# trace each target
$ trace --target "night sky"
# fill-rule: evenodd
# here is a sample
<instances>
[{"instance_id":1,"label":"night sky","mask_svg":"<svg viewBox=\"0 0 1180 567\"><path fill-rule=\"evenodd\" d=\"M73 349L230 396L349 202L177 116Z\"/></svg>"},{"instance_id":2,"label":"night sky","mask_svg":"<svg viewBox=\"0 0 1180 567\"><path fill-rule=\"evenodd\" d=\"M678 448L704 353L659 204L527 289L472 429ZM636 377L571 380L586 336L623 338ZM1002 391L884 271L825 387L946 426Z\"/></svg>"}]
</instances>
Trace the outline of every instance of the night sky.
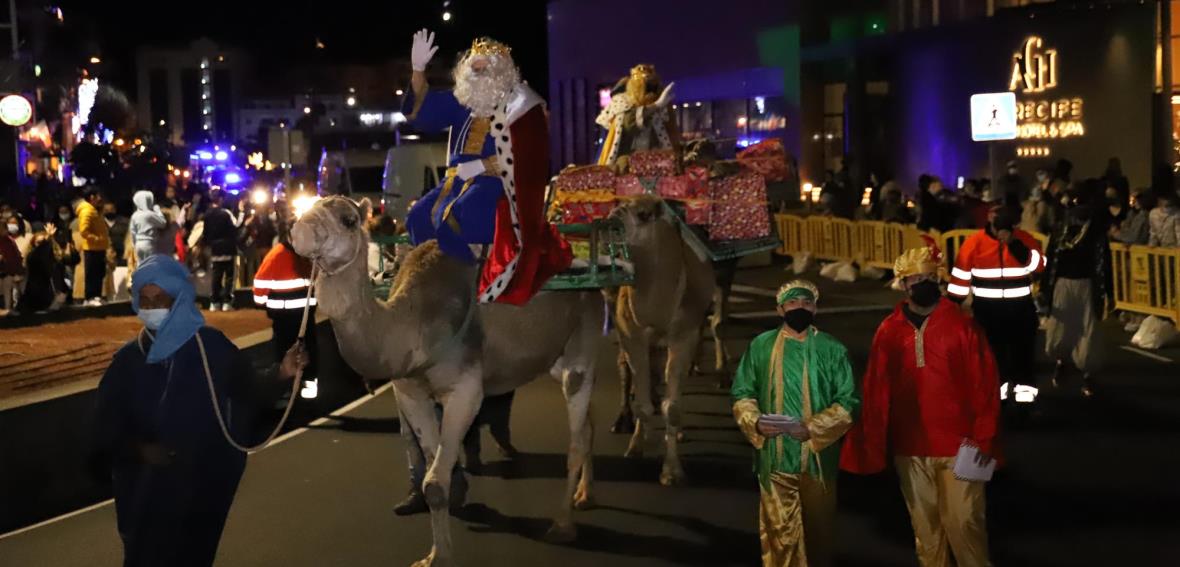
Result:
<instances>
[{"instance_id":1,"label":"night sky","mask_svg":"<svg viewBox=\"0 0 1180 567\"><path fill-rule=\"evenodd\" d=\"M467 47L475 36L488 35L513 46L513 55L525 78L539 90L547 88L546 27L545 1L539 0L507 0L499 3L482 0L451 0L445 9L443 0L241 0L233 1L215 0L178 2L130 0L115 2L85 0L61 3L67 26L85 49L100 53L104 62L103 75L126 92L134 93L134 52L139 45L183 46L202 36L253 52L259 65L282 65L294 62L371 63L408 56L413 32L426 26L436 32L440 50L435 59L436 64L450 64L457 52ZM452 11L453 19L444 23L441 16L444 10ZM321 51L315 48L316 37L327 47Z\"/></svg>"}]
</instances>

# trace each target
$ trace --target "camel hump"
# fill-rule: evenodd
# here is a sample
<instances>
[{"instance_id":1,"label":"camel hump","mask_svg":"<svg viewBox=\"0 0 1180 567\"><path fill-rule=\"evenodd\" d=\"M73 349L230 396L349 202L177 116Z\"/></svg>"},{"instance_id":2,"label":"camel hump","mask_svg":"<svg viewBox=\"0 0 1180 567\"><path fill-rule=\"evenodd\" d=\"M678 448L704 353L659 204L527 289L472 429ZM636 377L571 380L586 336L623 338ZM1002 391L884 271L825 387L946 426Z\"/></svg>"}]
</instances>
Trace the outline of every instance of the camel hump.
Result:
<instances>
[{"instance_id":1,"label":"camel hump","mask_svg":"<svg viewBox=\"0 0 1180 567\"><path fill-rule=\"evenodd\" d=\"M392 286L391 297L413 293L427 294L438 297L457 296L474 297L475 273L473 267L443 253L436 240L429 240L413 248L402 263Z\"/></svg>"}]
</instances>

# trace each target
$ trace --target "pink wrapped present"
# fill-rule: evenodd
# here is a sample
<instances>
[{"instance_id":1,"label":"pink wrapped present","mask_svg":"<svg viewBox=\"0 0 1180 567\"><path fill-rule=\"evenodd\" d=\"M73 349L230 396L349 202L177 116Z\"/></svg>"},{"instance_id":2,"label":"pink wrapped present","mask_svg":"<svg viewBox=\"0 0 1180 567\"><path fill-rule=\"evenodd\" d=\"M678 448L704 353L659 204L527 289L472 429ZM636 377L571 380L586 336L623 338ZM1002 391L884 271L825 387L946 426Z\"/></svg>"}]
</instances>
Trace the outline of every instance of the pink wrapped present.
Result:
<instances>
[{"instance_id":1,"label":"pink wrapped present","mask_svg":"<svg viewBox=\"0 0 1180 567\"><path fill-rule=\"evenodd\" d=\"M658 178L656 186L656 192L661 198L668 199L683 200L690 197L689 190L689 182L686 176L681 175L679 176L669 176Z\"/></svg>"},{"instance_id":2,"label":"pink wrapped present","mask_svg":"<svg viewBox=\"0 0 1180 567\"><path fill-rule=\"evenodd\" d=\"M615 180L615 193L617 197L628 197L641 195L647 192L644 186L636 175L618 175Z\"/></svg>"},{"instance_id":3,"label":"pink wrapped present","mask_svg":"<svg viewBox=\"0 0 1180 567\"><path fill-rule=\"evenodd\" d=\"M658 177L676 175L676 156L672 150L646 150L636 152L630 155L628 163L629 172L635 175L645 177Z\"/></svg>"},{"instance_id":4,"label":"pink wrapped present","mask_svg":"<svg viewBox=\"0 0 1180 567\"><path fill-rule=\"evenodd\" d=\"M609 167L597 165L587 165L589 166L570 167L560 172L554 183L556 190L560 192L574 192L600 190L607 190L615 186L615 173Z\"/></svg>"},{"instance_id":5,"label":"pink wrapped present","mask_svg":"<svg viewBox=\"0 0 1180 567\"><path fill-rule=\"evenodd\" d=\"M573 202L562 205L560 224L580 224L589 223L595 220L605 219L615 207L613 202Z\"/></svg>"},{"instance_id":6,"label":"pink wrapped present","mask_svg":"<svg viewBox=\"0 0 1180 567\"><path fill-rule=\"evenodd\" d=\"M710 182L712 208L708 226L709 238L716 241L761 238L770 235L770 229L765 180L761 175L750 171L744 171L738 174L717 178Z\"/></svg>"}]
</instances>

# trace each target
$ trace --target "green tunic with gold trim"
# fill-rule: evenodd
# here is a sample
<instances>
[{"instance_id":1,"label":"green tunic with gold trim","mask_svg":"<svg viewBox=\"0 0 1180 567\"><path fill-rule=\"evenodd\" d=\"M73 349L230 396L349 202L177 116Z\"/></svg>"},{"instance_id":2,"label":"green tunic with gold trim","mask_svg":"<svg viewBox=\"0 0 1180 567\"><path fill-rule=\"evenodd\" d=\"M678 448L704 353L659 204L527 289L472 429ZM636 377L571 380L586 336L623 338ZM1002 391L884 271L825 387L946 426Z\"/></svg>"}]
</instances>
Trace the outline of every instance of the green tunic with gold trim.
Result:
<instances>
[{"instance_id":1,"label":"green tunic with gold trim","mask_svg":"<svg viewBox=\"0 0 1180 567\"><path fill-rule=\"evenodd\" d=\"M767 487L771 473L799 474L804 472L821 479L834 479L838 471L841 437L850 428L860 404L846 347L831 335L810 327L803 340L792 338L782 329L765 332L754 339L739 364L731 391L736 419L744 435L758 451L755 470L763 487ZM785 434L769 440L757 432L756 423L762 414L785 414L801 420L807 426L811 439L801 443Z\"/></svg>"}]
</instances>

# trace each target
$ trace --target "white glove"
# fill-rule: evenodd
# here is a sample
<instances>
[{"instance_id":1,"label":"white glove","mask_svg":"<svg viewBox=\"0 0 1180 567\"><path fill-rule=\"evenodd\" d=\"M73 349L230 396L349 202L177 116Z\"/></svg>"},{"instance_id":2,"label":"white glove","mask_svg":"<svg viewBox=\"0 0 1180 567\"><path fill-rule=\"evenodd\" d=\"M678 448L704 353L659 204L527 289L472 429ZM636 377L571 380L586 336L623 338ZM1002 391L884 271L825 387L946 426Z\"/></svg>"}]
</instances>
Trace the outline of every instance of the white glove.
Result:
<instances>
[{"instance_id":1,"label":"white glove","mask_svg":"<svg viewBox=\"0 0 1180 567\"><path fill-rule=\"evenodd\" d=\"M675 100L674 87L676 83L672 82L665 87L660 96L652 105L658 108L663 108Z\"/></svg>"},{"instance_id":2,"label":"white glove","mask_svg":"<svg viewBox=\"0 0 1180 567\"><path fill-rule=\"evenodd\" d=\"M414 34L411 56L412 69L415 71L424 71L433 56L437 52L438 47L434 45L434 33L423 29Z\"/></svg>"},{"instance_id":3,"label":"white glove","mask_svg":"<svg viewBox=\"0 0 1180 567\"><path fill-rule=\"evenodd\" d=\"M456 167L458 177L464 181L468 180L485 172L486 169L482 161L477 159L461 163Z\"/></svg>"}]
</instances>

